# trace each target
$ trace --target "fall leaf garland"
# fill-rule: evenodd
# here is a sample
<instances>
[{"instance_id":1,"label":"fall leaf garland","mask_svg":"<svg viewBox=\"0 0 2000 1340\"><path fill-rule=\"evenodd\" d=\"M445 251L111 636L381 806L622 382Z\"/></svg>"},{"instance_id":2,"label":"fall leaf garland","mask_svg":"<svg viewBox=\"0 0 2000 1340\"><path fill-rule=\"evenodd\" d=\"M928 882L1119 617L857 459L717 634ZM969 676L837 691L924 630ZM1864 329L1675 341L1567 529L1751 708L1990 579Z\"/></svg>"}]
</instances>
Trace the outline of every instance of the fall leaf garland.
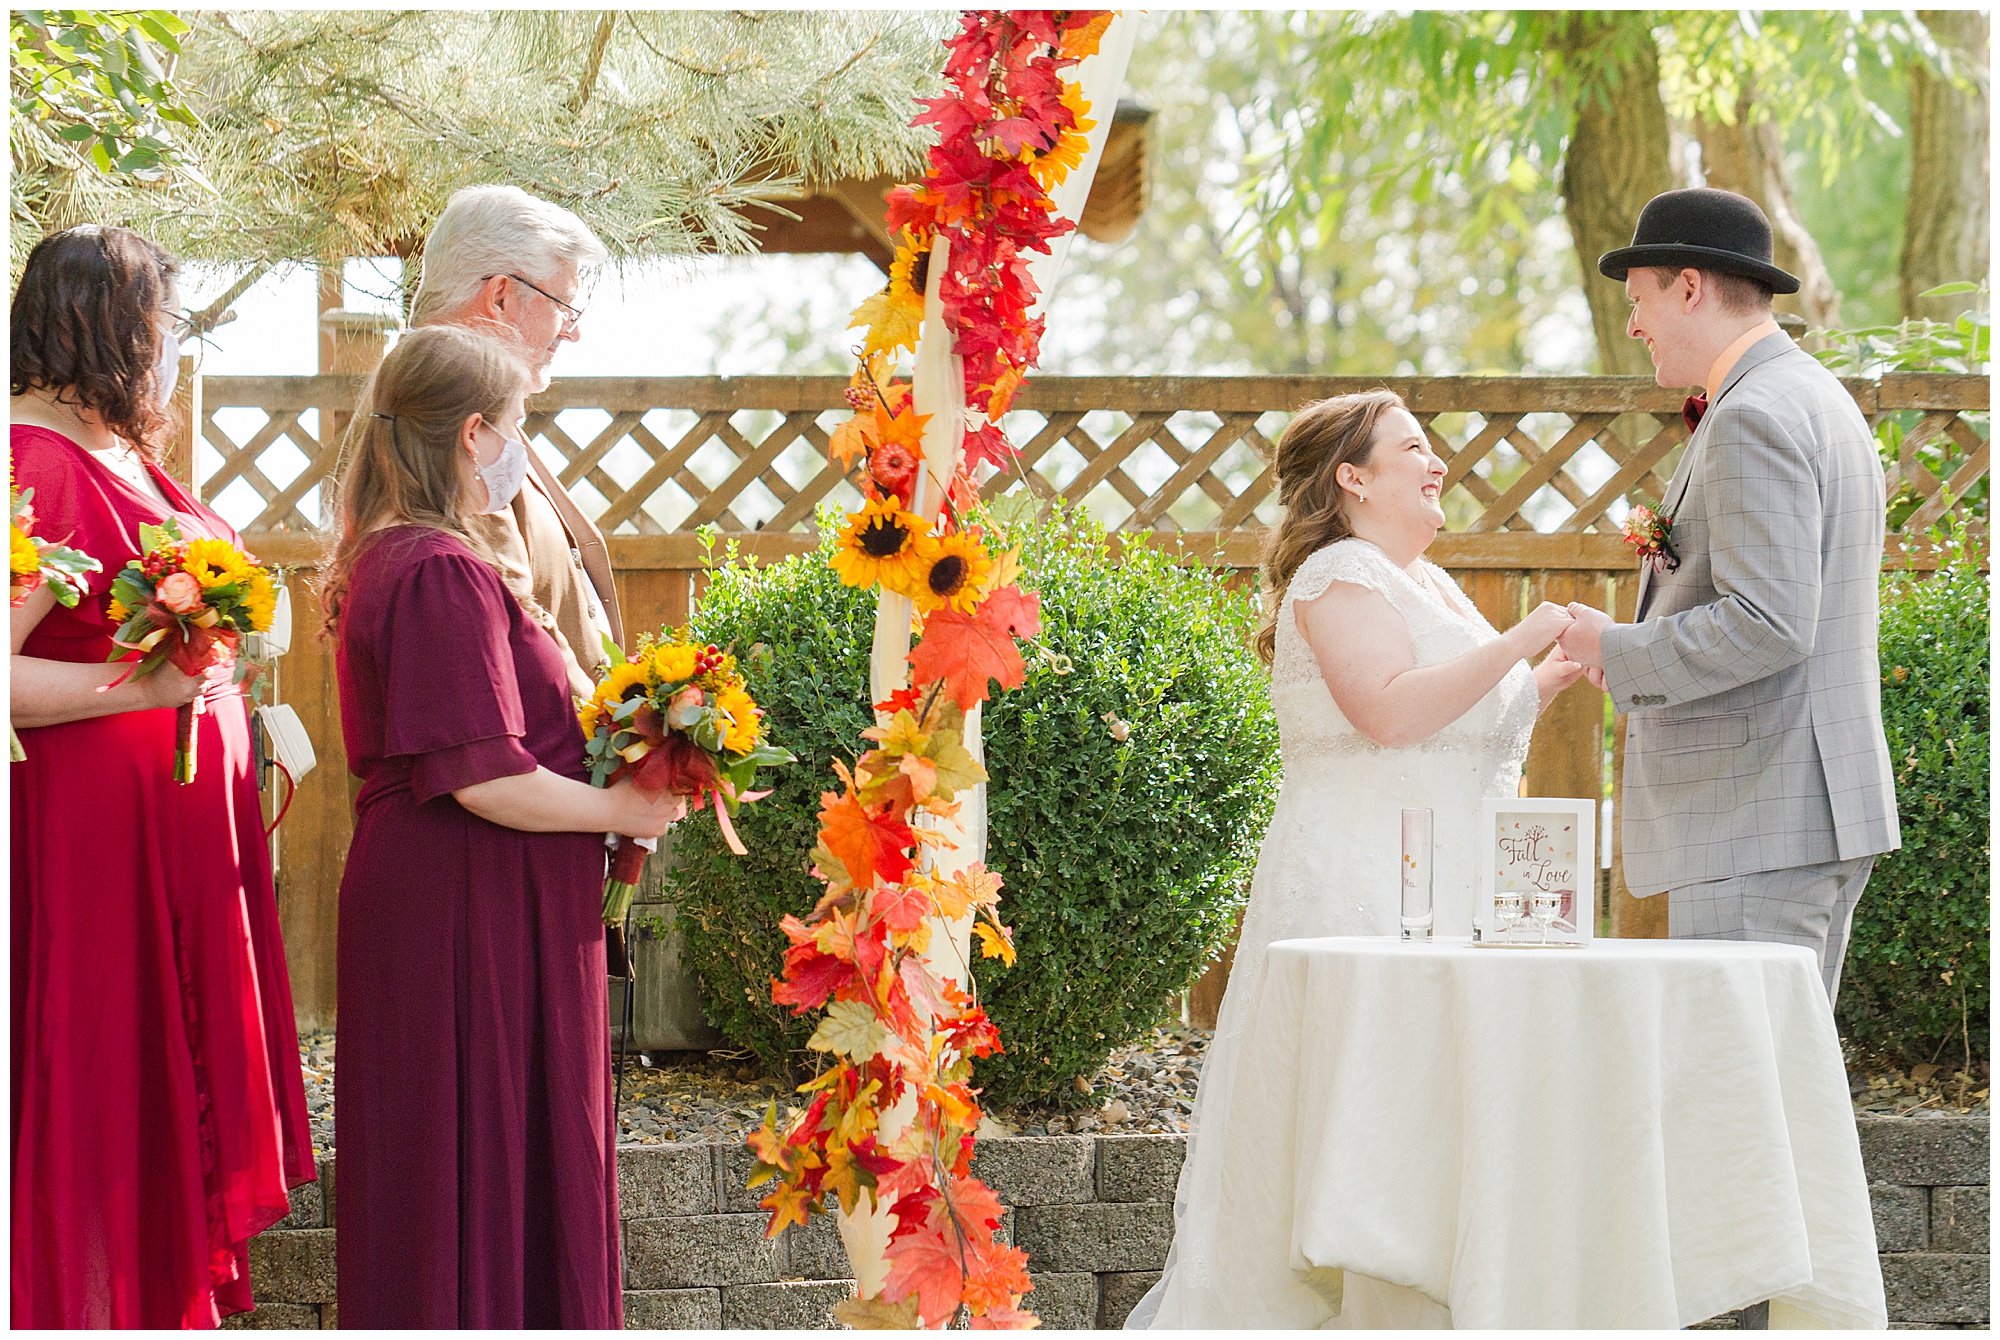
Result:
<instances>
[{"instance_id":1,"label":"fall leaf garland","mask_svg":"<svg viewBox=\"0 0 2000 1340\"><path fill-rule=\"evenodd\" d=\"M923 624L909 658L912 683L876 705L877 724L851 770L835 760L841 789L824 793L812 871L827 887L811 913L780 923L790 945L771 997L797 1014L826 1011L807 1045L831 1063L800 1089L810 1104L780 1129L775 1101L749 1143L759 1159L749 1185L768 1185L769 1236L822 1211L829 1192L849 1214L879 1202L894 1215L881 1294L841 1304L835 1317L856 1328L941 1326L964 1314L973 1328L1029 1328L1038 1322L1021 1304L1030 1287L1024 1252L994 1239L1003 1207L969 1167L980 1115L971 1062L1002 1050L998 1032L974 999L925 961L936 924L970 917L981 956L1014 962L1013 937L996 912L1002 880L976 862L951 875L924 867L923 849L955 846L936 821L957 818L961 794L987 779L965 740L965 713L1000 688L1019 687L1026 669L1014 639L1039 634L1039 596L1019 589L1018 550L990 553L982 529L964 520L978 495L970 473L981 459L1000 465L1011 451L998 423L1038 352L1042 320L1027 316L1036 296L1026 257L1075 226L1057 216L1046 190L1081 162L1093 120L1061 70L1094 53L1111 11L968 12L947 47L946 89L916 120L940 131L924 182L891 193L887 222L903 234L888 286L857 309L852 325L867 328L848 398L856 413L833 434L829 452L850 468L865 459L867 504L850 518L832 562L846 583L909 596ZM948 271L938 277L945 328L965 366L966 448L935 522L902 508L916 493L925 420L893 373L898 351L917 347L933 241L949 237ZM882 1119L903 1099L914 1099L914 1117L891 1135Z\"/></svg>"},{"instance_id":2,"label":"fall leaf garland","mask_svg":"<svg viewBox=\"0 0 2000 1340\"><path fill-rule=\"evenodd\" d=\"M933 242L942 234L951 244L938 292L955 351L963 360L967 423L965 469L986 461L1004 468L1012 452L999 423L1037 357L1045 321L1028 315L1040 293L1029 274L1029 252L1051 254L1051 241L1075 229L1074 221L1059 216L1047 192L1081 164L1094 121L1078 89L1060 73L1096 52L1114 11L972 11L962 15L960 32L947 42L946 92L926 102L915 123L937 128L924 181L898 187L888 195L887 225L905 238L895 254L888 286L857 308L851 324L867 330L860 350L866 372L900 348L915 351ZM909 419L906 387L899 387L870 414L859 414L834 449L848 464L864 442L872 454L898 419Z\"/></svg>"}]
</instances>

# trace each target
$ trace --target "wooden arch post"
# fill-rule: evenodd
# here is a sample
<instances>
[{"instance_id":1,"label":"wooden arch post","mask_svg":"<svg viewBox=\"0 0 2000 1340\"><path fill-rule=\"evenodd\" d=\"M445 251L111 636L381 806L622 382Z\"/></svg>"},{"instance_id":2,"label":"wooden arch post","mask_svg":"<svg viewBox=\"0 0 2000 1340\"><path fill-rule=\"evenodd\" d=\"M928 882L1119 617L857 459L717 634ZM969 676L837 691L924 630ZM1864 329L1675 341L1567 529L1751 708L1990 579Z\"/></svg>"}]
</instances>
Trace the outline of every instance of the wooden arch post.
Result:
<instances>
[{"instance_id":1,"label":"wooden arch post","mask_svg":"<svg viewBox=\"0 0 2000 1340\"><path fill-rule=\"evenodd\" d=\"M940 287L949 262L949 238L942 233L935 239L926 272L926 292L912 380L912 409L927 418L921 440L922 466L908 510L934 523L961 462L966 428L963 361L955 352L943 316ZM1063 78L1078 85L1095 125L1087 132L1088 147L1080 165L1049 193L1059 217L1079 220L1107 139L1136 34L1136 14L1120 10L1100 39L1098 52L1063 72ZM880 591L870 665L871 695L876 703L908 685L914 602L887 589ZM855 1213L840 1212L837 1222L862 1299L880 1295L887 1273L886 1249L896 1221L887 1200L868 1211L865 1200ZM964 795L958 821L923 818L922 825L944 829L954 847L921 849L923 869L948 877L985 858L987 789L983 783ZM931 947L923 958L937 975L963 988L969 984L972 913L954 920L932 919ZM1040 292L1030 317L1045 307L1076 232L1072 231L1053 241L1051 255L1034 257L1029 270ZM885 1145L905 1128L915 1113L915 1095L907 1094L880 1120L880 1138ZM965 714L963 743L975 760L985 765L979 705Z\"/></svg>"}]
</instances>

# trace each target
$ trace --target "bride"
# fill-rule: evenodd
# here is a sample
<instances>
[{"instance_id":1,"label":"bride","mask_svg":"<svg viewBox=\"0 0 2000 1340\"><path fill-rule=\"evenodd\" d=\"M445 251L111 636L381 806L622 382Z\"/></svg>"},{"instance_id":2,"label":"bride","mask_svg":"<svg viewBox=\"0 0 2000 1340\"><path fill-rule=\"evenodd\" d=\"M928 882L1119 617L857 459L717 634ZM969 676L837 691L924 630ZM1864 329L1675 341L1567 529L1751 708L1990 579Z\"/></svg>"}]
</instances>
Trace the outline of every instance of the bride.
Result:
<instances>
[{"instance_id":1,"label":"bride","mask_svg":"<svg viewBox=\"0 0 2000 1340\"><path fill-rule=\"evenodd\" d=\"M1127 1319L1127 1328L1356 1327L1450 1326L1449 1311L1412 1290L1347 1273L1343 1295L1278 1267L1280 1298L1248 1279L1273 1279L1270 1263L1236 1259L1234 1228L1261 1207L1243 1203L1220 1175L1226 1146L1259 1138L1257 1112L1230 1122L1240 1053L1262 985L1269 944L1304 937L1391 935L1399 930L1400 808L1429 807L1437 814L1440 846L1434 857L1435 931L1440 936L1470 935L1475 874L1472 852L1448 835L1468 831L1484 797L1516 795L1535 717L1583 672L1558 649L1532 671L1524 660L1550 646L1571 622L1565 608L1545 602L1504 634L1497 633L1443 571L1421 557L1446 519L1439 503L1446 471L1400 396L1377 390L1318 401L1298 411L1275 452L1279 494L1287 512L1266 547L1263 572L1271 609L1256 646L1272 670L1272 695L1282 740L1284 781L1259 859L1227 992L1204 1068L1174 1210L1176 1237L1163 1276Z\"/></svg>"}]
</instances>

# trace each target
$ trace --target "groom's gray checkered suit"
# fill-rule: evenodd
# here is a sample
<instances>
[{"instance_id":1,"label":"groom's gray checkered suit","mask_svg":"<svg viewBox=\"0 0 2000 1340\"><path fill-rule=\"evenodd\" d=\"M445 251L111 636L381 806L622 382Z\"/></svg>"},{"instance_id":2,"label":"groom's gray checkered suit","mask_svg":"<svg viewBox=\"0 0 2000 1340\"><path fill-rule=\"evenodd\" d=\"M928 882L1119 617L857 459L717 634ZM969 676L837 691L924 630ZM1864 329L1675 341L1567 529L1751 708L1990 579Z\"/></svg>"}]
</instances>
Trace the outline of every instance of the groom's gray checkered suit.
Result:
<instances>
[{"instance_id":1,"label":"groom's gray checkered suit","mask_svg":"<svg viewBox=\"0 0 2000 1340\"><path fill-rule=\"evenodd\" d=\"M1636 623L1605 628L1601 647L1607 688L1618 711L1630 713L1620 814L1626 882L1637 897L1673 890L1674 934L1703 934L1713 915L1690 919L1681 891L1706 886L1696 901L1747 899L1767 912L1749 916L1751 936L1818 944L1832 990L1844 946L1846 918L1873 856L1901 845L1893 780L1880 714L1878 589L1885 519L1884 477L1872 433L1839 381L1781 332L1746 350L1711 400L1663 501L1681 563L1675 571L1642 575ZM1837 863L1827 879L1767 879L1732 888L1716 882ZM1799 900L1788 927L1787 900Z\"/></svg>"}]
</instances>

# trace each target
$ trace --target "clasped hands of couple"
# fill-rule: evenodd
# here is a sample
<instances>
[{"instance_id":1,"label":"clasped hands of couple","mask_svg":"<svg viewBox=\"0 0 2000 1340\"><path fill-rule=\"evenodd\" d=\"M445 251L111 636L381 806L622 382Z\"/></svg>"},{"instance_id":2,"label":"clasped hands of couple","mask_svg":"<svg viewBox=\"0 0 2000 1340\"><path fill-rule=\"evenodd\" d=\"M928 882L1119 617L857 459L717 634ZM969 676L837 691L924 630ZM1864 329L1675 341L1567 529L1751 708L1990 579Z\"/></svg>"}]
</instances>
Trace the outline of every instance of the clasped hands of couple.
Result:
<instances>
[{"instance_id":1,"label":"clasped hands of couple","mask_svg":"<svg viewBox=\"0 0 2000 1340\"><path fill-rule=\"evenodd\" d=\"M1601 648L1601 631L1613 622L1604 612L1576 601L1562 607L1545 601L1523 621L1524 640L1539 648L1553 643L1551 650L1536 672L1546 698L1583 678L1603 692L1606 688Z\"/></svg>"}]
</instances>

